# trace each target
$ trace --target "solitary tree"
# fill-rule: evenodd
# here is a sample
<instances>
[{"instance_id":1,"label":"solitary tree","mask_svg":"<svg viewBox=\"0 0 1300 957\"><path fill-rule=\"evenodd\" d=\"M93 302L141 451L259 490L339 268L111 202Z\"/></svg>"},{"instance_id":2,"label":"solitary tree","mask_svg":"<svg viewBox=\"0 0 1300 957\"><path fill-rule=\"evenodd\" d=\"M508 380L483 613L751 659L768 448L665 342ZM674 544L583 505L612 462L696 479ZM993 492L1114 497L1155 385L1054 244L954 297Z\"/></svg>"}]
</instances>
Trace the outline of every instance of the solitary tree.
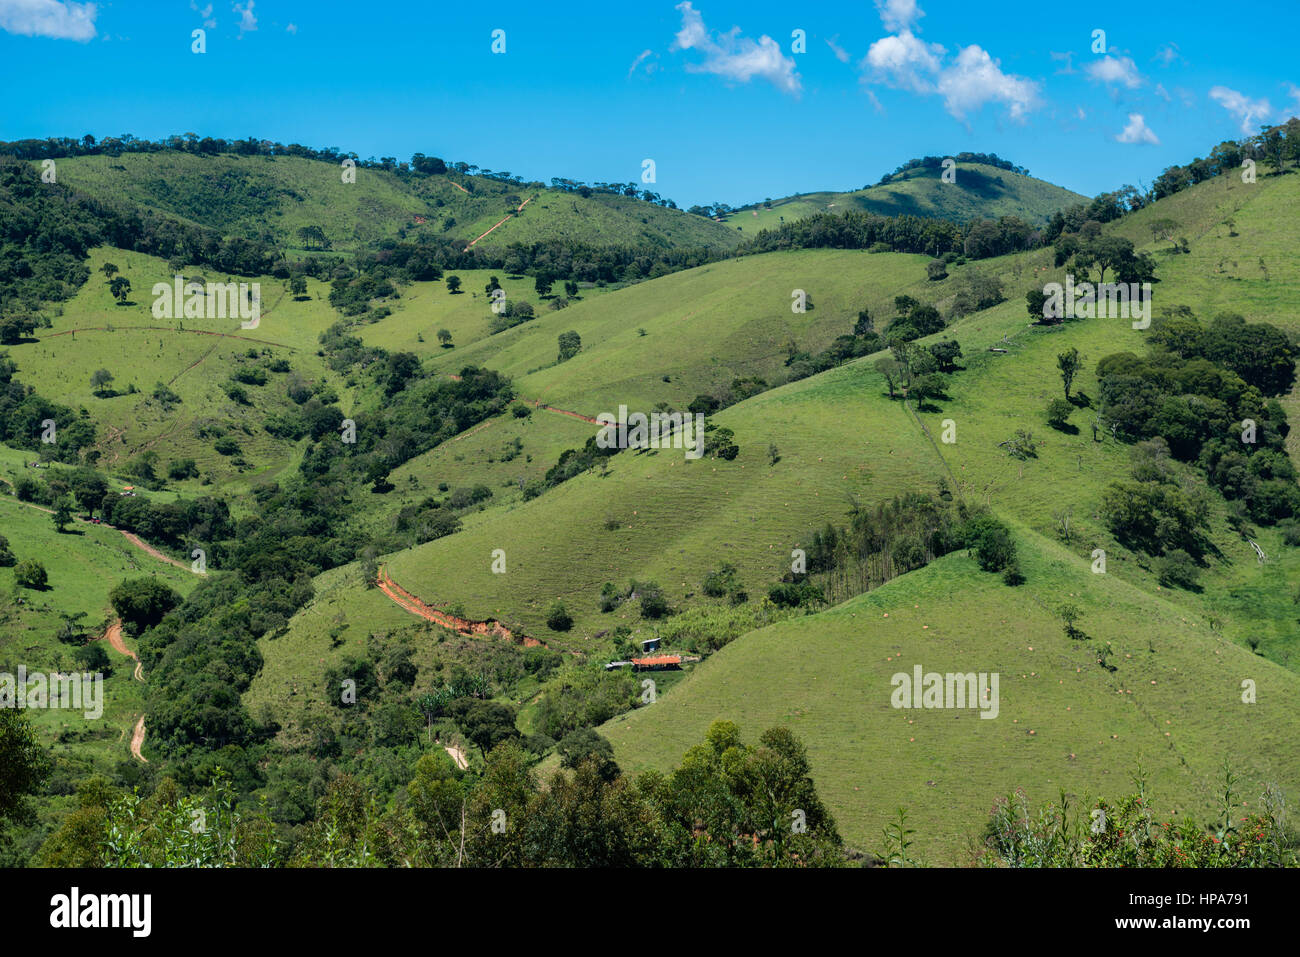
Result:
<instances>
[{"instance_id":1,"label":"solitary tree","mask_svg":"<svg viewBox=\"0 0 1300 957\"><path fill-rule=\"evenodd\" d=\"M535 277L535 289L539 296L545 297L550 294L553 283L549 277L542 275Z\"/></svg>"},{"instance_id":2,"label":"solitary tree","mask_svg":"<svg viewBox=\"0 0 1300 957\"><path fill-rule=\"evenodd\" d=\"M109 370L100 368L93 373L90 381L95 395L100 396L104 395L108 386L115 378Z\"/></svg>"},{"instance_id":3,"label":"solitary tree","mask_svg":"<svg viewBox=\"0 0 1300 957\"><path fill-rule=\"evenodd\" d=\"M1067 351L1058 355L1058 366L1060 370L1066 399L1069 400L1072 382L1081 364L1081 360L1077 348L1072 347Z\"/></svg>"},{"instance_id":4,"label":"solitary tree","mask_svg":"<svg viewBox=\"0 0 1300 957\"><path fill-rule=\"evenodd\" d=\"M73 521L73 514L68 496L64 495L59 497L55 505L55 511L53 517L53 521L57 532L63 534L66 526Z\"/></svg>"},{"instance_id":5,"label":"solitary tree","mask_svg":"<svg viewBox=\"0 0 1300 957\"><path fill-rule=\"evenodd\" d=\"M125 304L132 288L129 280L123 276L116 276L111 280L110 287L110 292L119 302L119 304Z\"/></svg>"},{"instance_id":6,"label":"solitary tree","mask_svg":"<svg viewBox=\"0 0 1300 957\"><path fill-rule=\"evenodd\" d=\"M111 281L114 275L119 272L118 266L110 262L106 262L103 266L100 267L100 271L105 275L107 281Z\"/></svg>"},{"instance_id":7,"label":"solitary tree","mask_svg":"<svg viewBox=\"0 0 1300 957\"><path fill-rule=\"evenodd\" d=\"M452 275L447 277L445 281L448 289L452 294L456 294L460 289L462 282L459 276Z\"/></svg>"},{"instance_id":8,"label":"solitary tree","mask_svg":"<svg viewBox=\"0 0 1300 957\"><path fill-rule=\"evenodd\" d=\"M291 277L290 284L290 291L292 296L297 299L306 297L307 289L307 285L305 277L299 275Z\"/></svg>"},{"instance_id":9,"label":"solitary tree","mask_svg":"<svg viewBox=\"0 0 1300 957\"><path fill-rule=\"evenodd\" d=\"M563 362L578 354L581 348L581 342L579 334L571 330L559 335L558 340L559 353L556 361Z\"/></svg>"},{"instance_id":10,"label":"solitary tree","mask_svg":"<svg viewBox=\"0 0 1300 957\"><path fill-rule=\"evenodd\" d=\"M440 328L437 333L437 337L443 348L450 348L452 345L452 334L447 328Z\"/></svg>"}]
</instances>

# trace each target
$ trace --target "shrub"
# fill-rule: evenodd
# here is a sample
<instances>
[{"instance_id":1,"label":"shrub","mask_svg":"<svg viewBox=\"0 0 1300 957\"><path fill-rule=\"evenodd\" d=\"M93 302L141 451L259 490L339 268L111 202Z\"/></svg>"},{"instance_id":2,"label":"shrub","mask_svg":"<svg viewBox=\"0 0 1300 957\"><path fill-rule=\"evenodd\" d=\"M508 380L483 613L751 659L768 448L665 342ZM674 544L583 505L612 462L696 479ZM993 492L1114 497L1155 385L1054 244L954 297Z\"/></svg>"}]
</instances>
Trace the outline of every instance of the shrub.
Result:
<instances>
[{"instance_id":1,"label":"shrub","mask_svg":"<svg viewBox=\"0 0 1300 957\"><path fill-rule=\"evenodd\" d=\"M799 607L806 604L820 603L825 600L823 590L806 582L801 583L779 583L770 587L768 594L769 599L779 607Z\"/></svg>"},{"instance_id":2,"label":"shrub","mask_svg":"<svg viewBox=\"0 0 1300 957\"><path fill-rule=\"evenodd\" d=\"M553 602L548 611L546 623L549 628L555 631L565 632L571 629L573 622L563 603L557 600Z\"/></svg>"},{"instance_id":3,"label":"shrub","mask_svg":"<svg viewBox=\"0 0 1300 957\"><path fill-rule=\"evenodd\" d=\"M1047 423L1058 430L1064 429L1073 410L1073 404L1062 398L1054 398L1048 404L1046 411Z\"/></svg>"},{"instance_id":4,"label":"shrub","mask_svg":"<svg viewBox=\"0 0 1300 957\"><path fill-rule=\"evenodd\" d=\"M1190 589L1195 587L1198 581L1200 570L1194 559L1183 549L1172 549L1154 562L1159 582L1166 587L1180 587Z\"/></svg>"},{"instance_id":5,"label":"shrub","mask_svg":"<svg viewBox=\"0 0 1300 957\"><path fill-rule=\"evenodd\" d=\"M717 598L725 595L733 588L736 572L735 567L729 563L724 563L719 569L709 572L705 577L702 584L704 595Z\"/></svg>"},{"instance_id":6,"label":"shrub","mask_svg":"<svg viewBox=\"0 0 1300 957\"><path fill-rule=\"evenodd\" d=\"M31 558L18 563L14 568L15 581L18 586L34 590L45 590L48 583L48 577L45 569L41 563Z\"/></svg>"},{"instance_id":7,"label":"shrub","mask_svg":"<svg viewBox=\"0 0 1300 957\"><path fill-rule=\"evenodd\" d=\"M1002 571L1017 562L1016 547L1009 530L1003 523L988 513L982 513L970 518L963 531L963 536L966 547L974 553L981 568L986 571Z\"/></svg>"},{"instance_id":8,"label":"shrub","mask_svg":"<svg viewBox=\"0 0 1300 957\"><path fill-rule=\"evenodd\" d=\"M641 614L643 618L656 619L666 617L671 614L671 608L659 585L653 582L639 583L635 589L640 598L641 606Z\"/></svg>"}]
</instances>

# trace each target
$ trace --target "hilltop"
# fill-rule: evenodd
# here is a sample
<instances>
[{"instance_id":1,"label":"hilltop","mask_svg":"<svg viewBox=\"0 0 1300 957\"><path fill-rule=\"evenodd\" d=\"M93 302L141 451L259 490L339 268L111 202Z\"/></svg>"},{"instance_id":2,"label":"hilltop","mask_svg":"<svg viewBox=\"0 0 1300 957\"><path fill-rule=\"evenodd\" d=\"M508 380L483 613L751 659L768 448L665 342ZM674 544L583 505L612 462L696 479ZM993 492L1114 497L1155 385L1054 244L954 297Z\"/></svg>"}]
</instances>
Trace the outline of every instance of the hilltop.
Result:
<instances>
[{"instance_id":1,"label":"hilltop","mask_svg":"<svg viewBox=\"0 0 1300 957\"><path fill-rule=\"evenodd\" d=\"M886 216L913 215L965 223L978 218L997 219L1003 216L1016 216L1035 226L1045 223L1055 212L1089 200L1085 196L1014 170L977 162L957 161L953 167L955 183L943 182L944 168L912 167L888 177L886 181L855 191L842 192L828 191L804 193L731 210L724 222L746 236L819 213L859 210Z\"/></svg>"}]
</instances>

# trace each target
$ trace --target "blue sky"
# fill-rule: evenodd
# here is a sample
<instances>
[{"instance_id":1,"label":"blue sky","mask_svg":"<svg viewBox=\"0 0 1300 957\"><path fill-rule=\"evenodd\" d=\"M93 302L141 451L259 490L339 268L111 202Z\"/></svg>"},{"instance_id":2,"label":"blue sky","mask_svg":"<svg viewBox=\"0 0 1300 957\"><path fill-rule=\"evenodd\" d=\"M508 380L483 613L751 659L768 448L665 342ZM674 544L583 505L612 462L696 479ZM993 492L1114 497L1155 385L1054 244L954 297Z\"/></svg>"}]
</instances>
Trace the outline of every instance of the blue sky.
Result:
<instances>
[{"instance_id":1,"label":"blue sky","mask_svg":"<svg viewBox=\"0 0 1300 957\"><path fill-rule=\"evenodd\" d=\"M638 181L645 158L656 161L656 191L684 205L722 201L735 205L801 191L860 188L913 156L992 151L1029 168L1032 174L1089 195L1128 183L1148 183L1165 167L1206 153L1212 145L1300 112L1299 3L1097 2L1086 4L904 0L822 3L638 0L634 3L345 3L328 0L190 0L82 3L53 0L0 0L0 75L7 93L0 117L0 139L132 133L148 139L186 131L228 138L249 136L405 159L417 151L541 180ZM205 29L207 53L192 54L191 30ZM505 53L492 53L493 30L505 30ZM804 52L795 52L795 30L803 31Z\"/></svg>"}]
</instances>

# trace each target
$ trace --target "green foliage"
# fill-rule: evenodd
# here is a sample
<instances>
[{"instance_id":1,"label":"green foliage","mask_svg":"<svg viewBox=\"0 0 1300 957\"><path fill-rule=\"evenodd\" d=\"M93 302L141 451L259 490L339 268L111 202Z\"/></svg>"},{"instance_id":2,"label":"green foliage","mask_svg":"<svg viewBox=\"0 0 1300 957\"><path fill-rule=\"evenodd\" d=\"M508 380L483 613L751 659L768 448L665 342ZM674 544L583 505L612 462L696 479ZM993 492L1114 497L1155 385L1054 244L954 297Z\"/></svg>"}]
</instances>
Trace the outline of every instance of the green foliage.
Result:
<instances>
[{"instance_id":1,"label":"green foliage","mask_svg":"<svg viewBox=\"0 0 1300 957\"><path fill-rule=\"evenodd\" d=\"M1084 818L1081 808L1065 794L1035 811L1023 791L1018 790L997 801L984 831L980 862L985 865L1010 867L1181 868L1293 867L1298 865L1293 836L1288 833L1278 793L1269 787L1254 809L1238 802L1233 774L1227 772L1219 822L1202 826L1189 818L1160 820L1148 795L1145 778L1138 772L1135 792L1114 802L1099 799Z\"/></svg>"},{"instance_id":2,"label":"green foliage","mask_svg":"<svg viewBox=\"0 0 1300 957\"><path fill-rule=\"evenodd\" d=\"M1066 400L1061 398L1055 398L1049 401L1046 410L1046 420L1050 426L1059 430L1064 430L1070 416L1074 410L1074 406Z\"/></svg>"},{"instance_id":3,"label":"green foliage","mask_svg":"<svg viewBox=\"0 0 1300 957\"><path fill-rule=\"evenodd\" d=\"M124 630L136 636L158 624L166 614L178 606L182 600L180 595L163 582L155 578L148 577L125 580L114 587L109 596L115 612L122 619Z\"/></svg>"},{"instance_id":4,"label":"green foliage","mask_svg":"<svg viewBox=\"0 0 1300 957\"><path fill-rule=\"evenodd\" d=\"M565 632L572 628L573 621L562 602L557 600L550 605L547 614L547 626L555 631Z\"/></svg>"},{"instance_id":5,"label":"green foliage","mask_svg":"<svg viewBox=\"0 0 1300 957\"><path fill-rule=\"evenodd\" d=\"M34 559L26 559L17 563L14 567L14 581L20 587L40 591L46 590L48 584L48 576L45 568L42 563Z\"/></svg>"}]
</instances>

